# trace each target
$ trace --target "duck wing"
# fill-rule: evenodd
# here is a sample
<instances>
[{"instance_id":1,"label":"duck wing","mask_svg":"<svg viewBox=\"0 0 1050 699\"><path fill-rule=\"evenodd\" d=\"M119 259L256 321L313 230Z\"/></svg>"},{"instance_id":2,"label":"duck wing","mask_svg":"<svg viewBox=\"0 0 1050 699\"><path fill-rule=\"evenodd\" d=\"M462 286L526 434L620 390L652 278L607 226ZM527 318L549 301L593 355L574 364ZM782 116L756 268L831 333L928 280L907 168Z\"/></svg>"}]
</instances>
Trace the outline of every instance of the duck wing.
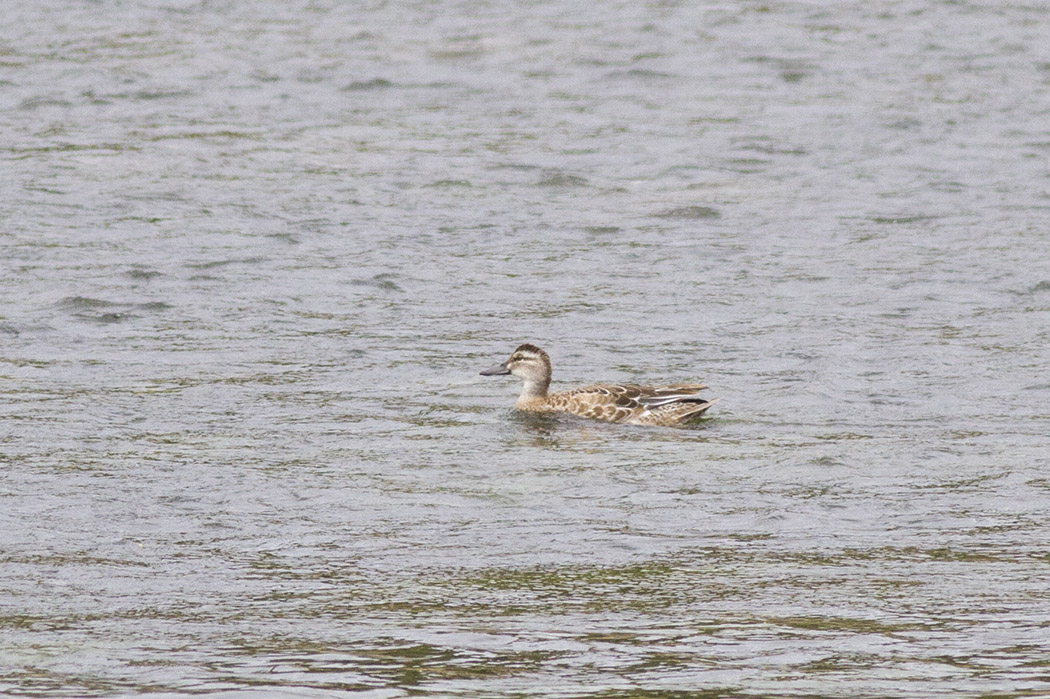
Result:
<instances>
[{"instance_id":1,"label":"duck wing","mask_svg":"<svg viewBox=\"0 0 1050 699\"><path fill-rule=\"evenodd\" d=\"M641 425L676 426L688 423L700 417L713 405L721 399L715 398L710 400L696 399L665 404L652 409L634 415L628 422Z\"/></svg>"},{"instance_id":2,"label":"duck wing","mask_svg":"<svg viewBox=\"0 0 1050 699\"><path fill-rule=\"evenodd\" d=\"M597 384L577 388L553 394L548 397L548 403L557 410L565 411L585 417L615 422L622 422L645 410L645 406L639 400L645 391L642 387L626 385Z\"/></svg>"},{"instance_id":3,"label":"duck wing","mask_svg":"<svg viewBox=\"0 0 1050 699\"><path fill-rule=\"evenodd\" d=\"M550 395L547 403L555 409L586 417L614 422L629 422L643 424L670 424L694 415L700 414L710 406L710 402L699 396L698 392L707 387L702 384L685 383L663 386L647 386L604 384L589 385Z\"/></svg>"},{"instance_id":4,"label":"duck wing","mask_svg":"<svg viewBox=\"0 0 1050 699\"><path fill-rule=\"evenodd\" d=\"M704 384L684 383L664 386L646 387L630 387L636 389L640 392L636 399L640 405L651 409L681 402L708 402L697 394L708 387Z\"/></svg>"}]
</instances>

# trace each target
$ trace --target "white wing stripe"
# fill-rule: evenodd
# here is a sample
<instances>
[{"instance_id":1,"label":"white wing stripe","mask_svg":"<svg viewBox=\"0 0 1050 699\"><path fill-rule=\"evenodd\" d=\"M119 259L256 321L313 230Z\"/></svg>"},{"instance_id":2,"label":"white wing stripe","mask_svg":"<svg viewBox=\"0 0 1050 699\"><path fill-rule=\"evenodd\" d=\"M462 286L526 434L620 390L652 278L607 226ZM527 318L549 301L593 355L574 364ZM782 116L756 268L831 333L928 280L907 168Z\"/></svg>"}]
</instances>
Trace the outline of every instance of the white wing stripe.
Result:
<instances>
[{"instance_id":1,"label":"white wing stripe","mask_svg":"<svg viewBox=\"0 0 1050 699\"><path fill-rule=\"evenodd\" d=\"M700 401L705 400L694 392L667 395L639 397L637 402L650 407L654 407L687 400L693 400Z\"/></svg>"}]
</instances>

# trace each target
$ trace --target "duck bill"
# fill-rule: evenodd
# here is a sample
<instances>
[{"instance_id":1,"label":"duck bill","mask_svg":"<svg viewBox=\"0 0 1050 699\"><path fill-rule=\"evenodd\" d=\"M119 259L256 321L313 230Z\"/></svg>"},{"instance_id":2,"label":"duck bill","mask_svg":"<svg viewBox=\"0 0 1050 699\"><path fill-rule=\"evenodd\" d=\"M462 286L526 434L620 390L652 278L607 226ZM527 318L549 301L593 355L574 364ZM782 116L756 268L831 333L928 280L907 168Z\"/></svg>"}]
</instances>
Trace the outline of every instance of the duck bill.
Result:
<instances>
[{"instance_id":1,"label":"duck bill","mask_svg":"<svg viewBox=\"0 0 1050 699\"><path fill-rule=\"evenodd\" d=\"M502 363L489 368L480 372L480 375L486 376L503 375L509 375L511 372L506 363Z\"/></svg>"}]
</instances>

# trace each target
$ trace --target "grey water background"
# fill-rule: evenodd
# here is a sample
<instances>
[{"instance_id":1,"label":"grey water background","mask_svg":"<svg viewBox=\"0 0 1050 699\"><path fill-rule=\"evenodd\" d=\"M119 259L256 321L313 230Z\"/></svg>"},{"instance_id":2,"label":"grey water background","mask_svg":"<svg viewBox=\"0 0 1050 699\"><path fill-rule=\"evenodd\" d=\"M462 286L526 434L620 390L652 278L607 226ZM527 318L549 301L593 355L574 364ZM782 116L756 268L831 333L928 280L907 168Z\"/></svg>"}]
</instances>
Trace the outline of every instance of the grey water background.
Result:
<instances>
[{"instance_id":1,"label":"grey water background","mask_svg":"<svg viewBox=\"0 0 1050 699\"><path fill-rule=\"evenodd\" d=\"M239 693L280 696L676 697L681 696L1046 696L1050 679L1050 5L1007 1L897 2L306 2L5 2L0 29L0 693L31 696ZM556 387L595 381L706 381L722 400L695 429L647 429L514 414L515 381L476 375L526 340L552 353Z\"/></svg>"}]
</instances>

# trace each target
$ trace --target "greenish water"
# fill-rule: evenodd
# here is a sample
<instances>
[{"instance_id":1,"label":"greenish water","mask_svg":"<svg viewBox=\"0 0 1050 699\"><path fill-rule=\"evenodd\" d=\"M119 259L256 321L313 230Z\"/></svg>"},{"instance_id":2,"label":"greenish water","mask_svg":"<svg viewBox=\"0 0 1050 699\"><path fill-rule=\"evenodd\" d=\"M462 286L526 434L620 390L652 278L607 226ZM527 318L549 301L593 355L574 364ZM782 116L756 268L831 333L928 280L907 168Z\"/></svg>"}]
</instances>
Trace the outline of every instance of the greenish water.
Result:
<instances>
[{"instance_id":1,"label":"greenish water","mask_svg":"<svg viewBox=\"0 0 1050 699\"><path fill-rule=\"evenodd\" d=\"M1050 693L1050 234L1050 9L1015 3L612 3L423 3L63 2L13 3L0 14L0 679L0 693L18 696L189 695L563 697L1026 697ZM551 352L557 388L598 381L704 381L721 400L694 429L636 428L514 412L515 382L477 374L527 340Z\"/></svg>"}]
</instances>

